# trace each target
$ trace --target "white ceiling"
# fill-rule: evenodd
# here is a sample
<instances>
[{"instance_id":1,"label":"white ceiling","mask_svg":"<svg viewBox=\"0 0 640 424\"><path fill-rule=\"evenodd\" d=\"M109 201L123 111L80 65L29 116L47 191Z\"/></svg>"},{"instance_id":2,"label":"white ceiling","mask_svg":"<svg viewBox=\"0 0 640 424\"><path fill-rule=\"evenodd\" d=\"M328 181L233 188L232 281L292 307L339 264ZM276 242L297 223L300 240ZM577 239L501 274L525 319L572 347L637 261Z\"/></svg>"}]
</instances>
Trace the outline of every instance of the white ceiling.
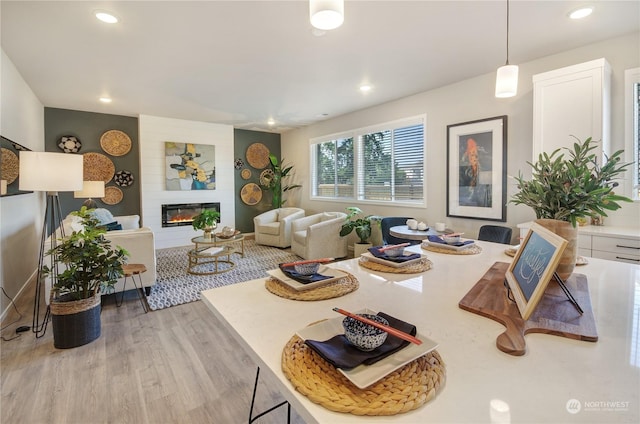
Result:
<instances>
[{"instance_id":1,"label":"white ceiling","mask_svg":"<svg viewBox=\"0 0 640 424\"><path fill-rule=\"evenodd\" d=\"M490 72L504 64L506 57L506 1L346 1L344 26L318 37L312 33L306 0L280 1L9 1L0 1L1 46L44 106L131 116L142 114L226 124L245 129L280 132ZM640 1L543 1L511 0L510 63L517 64L623 34L640 31ZM596 5L593 15L580 21L568 20L567 12L586 3ZM107 25L96 20L92 12L97 9L109 10L120 18L119 24ZM374 87L367 95L357 89L364 82ZM114 100L106 106L97 101L105 94ZM266 122L270 117L276 121L271 128Z\"/></svg>"}]
</instances>

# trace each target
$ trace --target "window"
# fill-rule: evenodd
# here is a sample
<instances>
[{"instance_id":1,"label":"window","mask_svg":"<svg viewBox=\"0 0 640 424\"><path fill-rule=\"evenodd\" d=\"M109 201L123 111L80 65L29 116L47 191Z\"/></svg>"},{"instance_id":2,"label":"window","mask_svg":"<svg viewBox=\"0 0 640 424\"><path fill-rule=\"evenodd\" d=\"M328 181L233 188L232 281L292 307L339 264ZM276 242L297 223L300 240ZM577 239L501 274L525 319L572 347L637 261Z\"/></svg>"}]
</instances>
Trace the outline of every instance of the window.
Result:
<instances>
[{"instance_id":1,"label":"window","mask_svg":"<svg viewBox=\"0 0 640 424\"><path fill-rule=\"evenodd\" d=\"M630 174L631 197L636 201L640 200L640 67L634 69L630 69L625 72L625 94L627 106L626 121L627 119L626 129L627 134L626 137L627 141L626 148L627 155L626 160L633 163Z\"/></svg>"},{"instance_id":2,"label":"window","mask_svg":"<svg viewBox=\"0 0 640 424\"><path fill-rule=\"evenodd\" d=\"M392 202L408 205L424 205L425 194L424 167L425 146L424 125L425 117L417 117L361 129L338 135L311 140L312 162L312 197L388 203Z\"/></svg>"}]
</instances>

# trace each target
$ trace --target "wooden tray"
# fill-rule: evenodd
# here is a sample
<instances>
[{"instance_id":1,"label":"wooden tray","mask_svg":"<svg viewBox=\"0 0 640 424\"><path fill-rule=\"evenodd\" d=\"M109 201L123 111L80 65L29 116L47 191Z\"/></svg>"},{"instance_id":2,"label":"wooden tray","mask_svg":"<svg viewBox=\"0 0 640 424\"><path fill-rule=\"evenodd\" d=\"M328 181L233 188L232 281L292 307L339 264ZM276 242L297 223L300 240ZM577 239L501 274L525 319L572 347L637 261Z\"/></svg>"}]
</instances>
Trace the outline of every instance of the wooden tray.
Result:
<instances>
[{"instance_id":1,"label":"wooden tray","mask_svg":"<svg viewBox=\"0 0 640 424\"><path fill-rule=\"evenodd\" d=\"M464 297L459 303L460 308L494 320L506 326L506 331L498 336L496 344L501 351L516 356L524 355L526 348L525 333L545 333L579 340L595 342L598 338L594 315L592 309L586 275L573 273L565 284L584 312L582 316L569 301L560 287L554 280L550 282L540 302L529 319L523 320L515 303L507 298L507 290L503 284L508 263L496 262Z\"/></svg>"}]
</instances>

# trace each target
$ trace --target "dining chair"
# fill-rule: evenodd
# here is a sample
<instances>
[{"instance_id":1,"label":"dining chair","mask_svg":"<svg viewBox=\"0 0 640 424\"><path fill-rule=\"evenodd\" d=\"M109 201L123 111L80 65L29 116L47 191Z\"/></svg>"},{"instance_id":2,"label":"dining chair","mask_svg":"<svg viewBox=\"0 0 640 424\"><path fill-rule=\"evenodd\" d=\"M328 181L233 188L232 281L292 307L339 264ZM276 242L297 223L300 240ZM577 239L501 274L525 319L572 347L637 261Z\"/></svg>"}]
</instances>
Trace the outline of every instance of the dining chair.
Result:
<instances>
[{"instance_id":1,"label":"dining chair","mask_svg":"<svg viewBox=\"0 0 640 424\"><path fill-rule=\"evenodd\" d=\"M399 238L394 236L390 235L390 228L396 226L405 225L407 220L413 217L384 217L381 221L381 228L383 243L385 245L390 245L403 243L407 242L411 242L412 244L416 244L416 240L411 240Z\"/></svg>"},{"instance_id":2,"label":"dining chair","mask_svg":"<svg viewBox=\"0 0 640 424\"><path fill-rule=\"evenodd\" d=\"M478 240L500 243L505 244L510 244L512 235L512 229L508 227L493 225L485 225L480 228L478 238Z\"/></svg>"}]
</instances>

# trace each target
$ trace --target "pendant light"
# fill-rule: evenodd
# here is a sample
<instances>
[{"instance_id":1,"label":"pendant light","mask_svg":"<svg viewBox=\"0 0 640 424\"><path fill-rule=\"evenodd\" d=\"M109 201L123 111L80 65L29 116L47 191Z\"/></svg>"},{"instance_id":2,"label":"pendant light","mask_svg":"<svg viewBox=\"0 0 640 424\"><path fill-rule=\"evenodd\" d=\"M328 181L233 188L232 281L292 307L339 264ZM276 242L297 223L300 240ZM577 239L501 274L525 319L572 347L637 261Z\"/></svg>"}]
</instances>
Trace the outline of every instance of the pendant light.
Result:
<instances>
[{"instance_id":1,"label":"pendant light","mask_svg":"<svg viewBox=\"0 0 640 424\"><path fill-rule=\"evenodd\" d=\"M497 70L495 94L496 98L503 98L512 97L517 94L518 76L518 65L509 65L509 0L507 0L507 12L506 27L507 31L506 44L506 64Z\"/></svg>"},{"instance_id":2,"label":"pendant light","mask_svg":"<svg viewBox=\"0 0 640 424\"><path fill-rule=\"evenodd\" d=\"M323 30L331 30L340 27L344 20L344 0L310 0L309 4L310 16L310 22L315 28Z\"/></svg>"}]
</instances>

